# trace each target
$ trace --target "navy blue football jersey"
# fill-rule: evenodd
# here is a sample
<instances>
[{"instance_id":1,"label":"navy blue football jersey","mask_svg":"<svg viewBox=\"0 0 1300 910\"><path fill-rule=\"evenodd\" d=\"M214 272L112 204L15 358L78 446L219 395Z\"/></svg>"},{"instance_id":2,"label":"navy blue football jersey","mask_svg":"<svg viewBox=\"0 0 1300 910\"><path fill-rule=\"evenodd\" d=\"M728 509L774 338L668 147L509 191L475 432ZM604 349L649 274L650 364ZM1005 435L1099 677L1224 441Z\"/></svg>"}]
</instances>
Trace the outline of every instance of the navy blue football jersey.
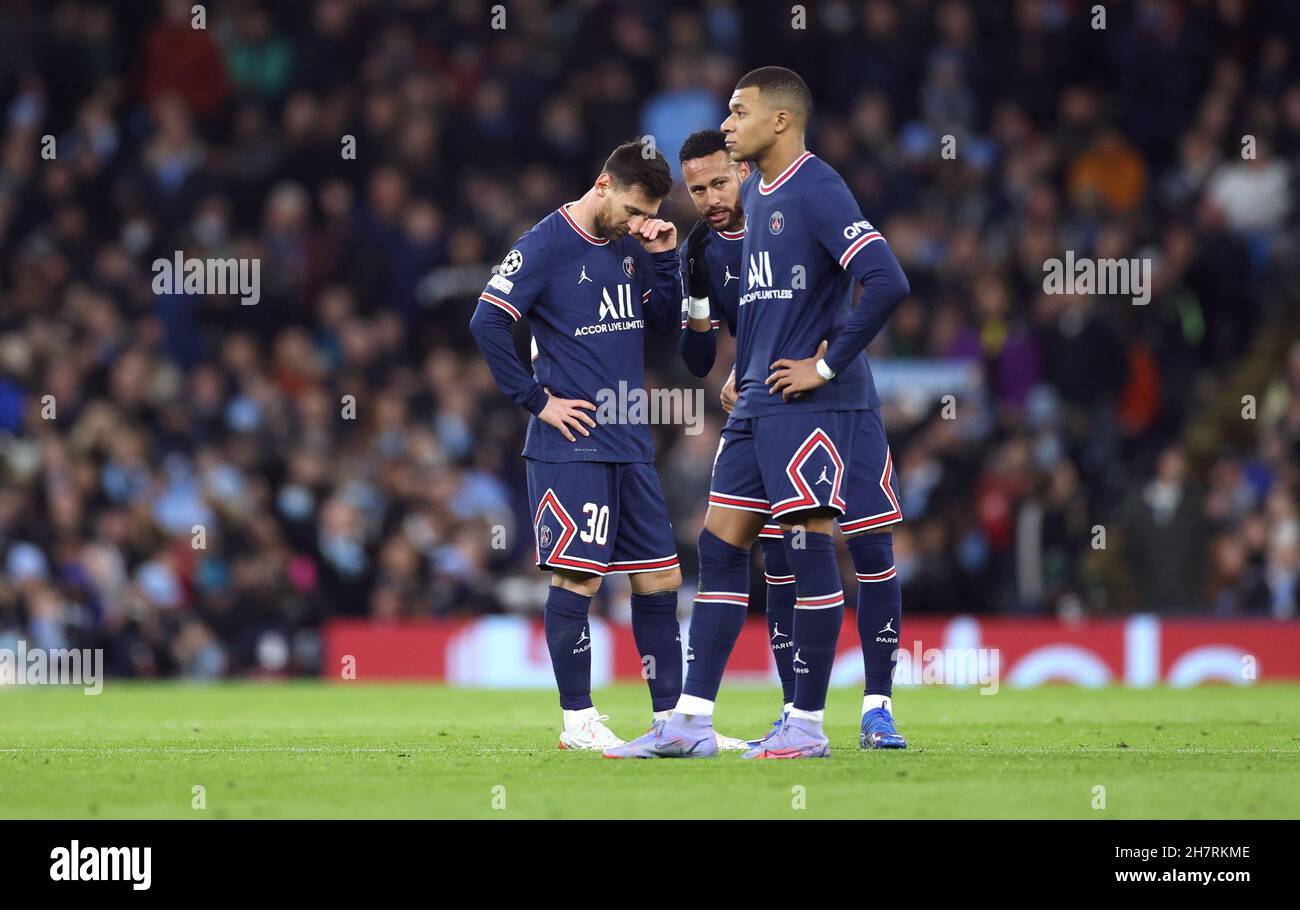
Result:
<instances>
[{"instance_id":1,"label":"navy blue football jersey","mask_svg":"<svg viewBox=\"0 0 1300 910\"><path fill-rule=\"evenodd\" d=\"M838 172L807 151L769 185L758 179L747 180L741 190L746 219L737 325L737 402L731 417L745 419L798 410L860 410L878 407L880 402L864 351L855 354L830 382L788 403L766 385L772 363L781 358L805 359L815 355L822 341L831 339L852 310L853 260L861 249L884 238L866 219Z\"/></svg>"},{"instance_id":2,"label":"navy blue football jersey","mask_svg":"<svg viewBox=\"0 0 1300 910\"><path fill-rule=\"evenodd\" d=\"M705 249L707 268L712 328L717 329L725 323L734 338L737 331L737 314L741 272L740 268L744 227L734 232L716 231ZM679 252L683 273L683 287L685 287L686 249L684 240ZM687 302L683 294L681 328L687 328Z\"/></svg>"},{"instance_id":3,"label":"navy blue football jersey","mask_svg":"<svg viewBox=\"0 0 1300 910\"><path fill-rule=\"evenodd\" d=\"M488 303L517 320L527 315L533 338L533 372L535 381L559 398L583 399L599 406L610 394L644 388L645 330L647 325L664 334L673 331L678 305L677 253L672 250L651 255L630 235L615 240L597 239L581 229L562 206L519 238L480 296L480 307ZM570 444L557 429L537 419L535 411L528 426L523 456L543 461L653 462L651 430L645 422L603 422ZM510 365L491 362L494 374L506 393L518 400L525 397L519 389L507 388L502 378L512 378Z\"/></svg>"},{"instance_id":4,"label":"navy blue football jersey","mask_svg":"<svg viewBox=\"0 0 1300 910\"><path fill-rule=\"evenodd\" d=\"M719 330L724 323L734 338L737 333L737 327L744 228L732 232L716 232L714 240L723 239L725 243L711 242L705 249L709 280L709 293L712 329ZM852 383L869 382L866 354L861 352L839 375ZM687 331L687 299L683 296L681 328ZM710 344L701 354L708 353L706 371L713 366L714 349ZM686 249L684 242L678 253L684 270Z\"/></svg>"}]
</instances>

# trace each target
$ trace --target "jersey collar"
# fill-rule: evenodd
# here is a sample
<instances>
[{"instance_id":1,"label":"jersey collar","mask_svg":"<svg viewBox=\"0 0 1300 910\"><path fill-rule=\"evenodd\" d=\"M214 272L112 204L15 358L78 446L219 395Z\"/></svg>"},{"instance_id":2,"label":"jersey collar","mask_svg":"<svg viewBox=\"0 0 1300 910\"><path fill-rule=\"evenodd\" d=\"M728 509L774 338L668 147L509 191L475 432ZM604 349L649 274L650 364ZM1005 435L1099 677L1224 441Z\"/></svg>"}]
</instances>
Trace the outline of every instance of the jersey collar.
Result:
<instances>
[{"instance_id":1,"label":"jersey collar","mask_svg":"<svg viewBox=\"0 0 1300 910\"><path fill-rule=\"evenodd\" d=\"M557 210L572 228L576 232L584 239L591 244L598 246L608 245L609 239L599 239L593 236L581 228L569 213L567 208L574 203L570 202L562 206Z\"/></svg>"},{"instance_id":2,"label":"jersey collar","mask_svg":"<svg viewBox=\"0 0 1300 910\"><path fill-rule=\"evenodd\" d=\"M760 181L759 192L763 195L767 195L773 192L792 177L802 166L808 160L814 156L811 152L806 151L794 161L770 184Z\"/></svg>"}]
</instances>

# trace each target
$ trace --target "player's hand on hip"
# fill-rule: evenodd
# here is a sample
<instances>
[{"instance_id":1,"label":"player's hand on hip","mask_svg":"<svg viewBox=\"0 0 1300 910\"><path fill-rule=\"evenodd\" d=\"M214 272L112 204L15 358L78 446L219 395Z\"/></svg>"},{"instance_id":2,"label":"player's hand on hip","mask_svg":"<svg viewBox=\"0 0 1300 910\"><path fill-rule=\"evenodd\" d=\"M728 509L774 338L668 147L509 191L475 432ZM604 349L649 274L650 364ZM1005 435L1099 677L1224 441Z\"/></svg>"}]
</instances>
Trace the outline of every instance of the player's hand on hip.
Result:
<instances>
[{"instance_id":1,"label":"player's hand on hip","mask_svg":"<svg viewBox=\"0 0 1300 910\"><path fill-rule=\"evenodd\" d=\"M735 385L735 372L733 368L726 382L722 388L720 398L721 405L725 412L730 414L734 407L738 397Z\"/></svg>"},{"instance_id":2,"label":"player's hand on hip","mask_svg":"<svg viewBox=\"0 0 1300 910\"><path fill-rule=\"evenodd\" d=\"M581 409L596 410L595 405L587 401L578 399L573 400L557 398L547 389L548 399L543 409L538 415L539 419L560 431L569 442L576 442L573 430L584 436L590 435L586 427L596 427L596 421Z\"/></svg>"},{"instance_id":3,"label":"player's hand on hip","mask_svg":"<svg viewBox=\"0 0 1300 910\"><path fill-rule=\"evenodd\" d=\"M769 394L780 392L786 402L803 394L814 390L828 382L818 371L816 365L828 348L827 342L823 340L815 356L801 360L795 360L787 358L779 359L769 366L773 371L766 380L769 387Z\"/></svg>"},{"instance_id":4,"label":"player's hand on hip","mask_svg":"<svg viewBox=\"0 0 1300 910\"><path fill-rule=\"evenodd\" d=\"M676 248L677 231L675 225L671 222L655 218L645 218L633 232L647 252L653 253L669 251Z\"/></svg>"}]
</instances>

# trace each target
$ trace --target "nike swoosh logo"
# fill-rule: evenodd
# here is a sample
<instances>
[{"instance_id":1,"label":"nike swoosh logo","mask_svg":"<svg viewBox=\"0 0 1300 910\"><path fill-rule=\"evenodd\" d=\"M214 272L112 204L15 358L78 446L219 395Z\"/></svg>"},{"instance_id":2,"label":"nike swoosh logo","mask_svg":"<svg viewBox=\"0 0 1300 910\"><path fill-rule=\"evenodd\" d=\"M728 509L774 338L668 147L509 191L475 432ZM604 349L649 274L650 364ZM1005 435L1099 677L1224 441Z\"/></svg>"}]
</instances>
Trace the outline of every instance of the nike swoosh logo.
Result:
<instances>
[{"instance_id":1,"label":"nike swoosh logo","mask_svg":"<svg viewBox=\"0 0 1300 910\"><path fill-rule=\"evenodd\" d=\"M664 746L681 746L682 740L675 740L667 744L663 744L656 742L654 748L656 752L665 752ZM693 753L699 748L703 741L701 740L696 742L687 750L683 752L674 752L673 754L689 755Z\"/></svg>"}]
</instances>

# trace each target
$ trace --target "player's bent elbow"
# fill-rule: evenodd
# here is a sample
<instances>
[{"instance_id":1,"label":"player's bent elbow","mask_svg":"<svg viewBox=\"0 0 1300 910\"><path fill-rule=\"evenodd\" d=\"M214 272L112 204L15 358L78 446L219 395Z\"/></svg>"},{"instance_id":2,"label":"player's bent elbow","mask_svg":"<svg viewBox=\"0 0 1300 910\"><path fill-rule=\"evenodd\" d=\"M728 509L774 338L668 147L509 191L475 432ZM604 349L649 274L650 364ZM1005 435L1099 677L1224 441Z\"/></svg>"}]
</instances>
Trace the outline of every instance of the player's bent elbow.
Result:
<instances>
[{"instance_id":1,"label":"player's bent elbow","mask_svg":"<svg viewBox=\"0 0 1300 910\"><path fill-rule=\"evenodd\" d=\"M911 284L898 264L894 263L893 268L885 272L884 286L880 290L884 292L885 299L891 300L896 304L902 302L911 292Z\"/></svg>"},{"instance_id":2,"label":"player's bent elbow","mask_svg":"<svg viewBox=\"0 0 1300 910\"><path fill-rule=\"evenodd\" d=\"M890 294L895 301L901 301L911 294L910 283L901 268L896 263L895 272L891 283Z\"/></svg>"},{"instance_id":3,"label":"player's bent elbow","mask_svg":"<svg viewBox=\"0 0 1300 910\"><path fill-rule=\"evenodd\" d=\"M684 364L692 375L698 378L705 378L712 369L714 358L702 356L701 352L692 347L691 340L687 333L691 331L688 329L683 331L678 347L679 353Z\"/></svg>"},{"instance_id":4,"label":"player's bent elbow","mask_svg":"<svg viewBox=\"0 0 1300 910\"><path fill-rule=\"evenodd\" d=\"M698 378L706 378L711 370L711 364L707 365L697 362L688 361L686 363L688 369L691 374Z\"/></svg>"}]
</instances>

